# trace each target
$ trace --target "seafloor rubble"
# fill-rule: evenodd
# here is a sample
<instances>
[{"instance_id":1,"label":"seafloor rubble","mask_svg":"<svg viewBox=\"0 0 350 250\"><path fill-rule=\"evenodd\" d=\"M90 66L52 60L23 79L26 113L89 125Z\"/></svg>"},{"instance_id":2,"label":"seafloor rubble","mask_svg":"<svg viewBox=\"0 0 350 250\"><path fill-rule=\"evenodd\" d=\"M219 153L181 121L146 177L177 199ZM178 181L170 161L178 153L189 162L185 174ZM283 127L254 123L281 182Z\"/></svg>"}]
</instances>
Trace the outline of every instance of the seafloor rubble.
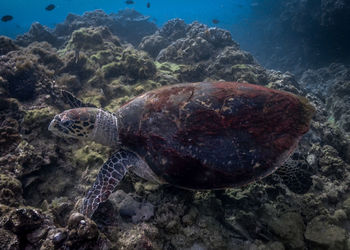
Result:
<instances>
[{"instance_id":1,"label":"seafloor rubble","mask_svg":"<svg viewBox=\"0 0 350 250\"><path fill-rule=\"evenodd\" d=\"M350 68L343 65L334 65L314 71L306 71L299 82L292 75L265 69L258 64L248 52L242 51L227 31L198 23L186 24L180 19L171 20L153 34L144 34L138 45L132 46L126 37L117 37L111 27L101 25L97 18L91 23L85 23L81 17L69 17L63 24L57 25L56 32L48 31L55 41L65 41L57 44L47 41L30 40L28 44L0 37L1 50L0 63L0 223L0 249L243 249L277 250L288 249L350 249L349 227L350 223L349 170L350 151L349 142L349 114ZM91 220L77 213L82 197L93 181L101 165L107 158L110 150L95 143L79 144L77 140L57 138L47 131L48 123L56 113L68 108L61 98L61 89L69 90L84 101L112 111L135 96L151 89L170 84L189 81L220 80L243 81L285 90L306 96L317 109L310 131L301 141L299 148L288 163L296 167L296 178L302 178L306 175L312 175L312 185L308 192L299 194L292 192L278 178L278 173L265 180L241 188L202 192L188 191L169 186L161 186L144 181L131 173L127 175L109 201L101 205ZM60 25L70 28L65 36L57 34ZM88 15L101 16L100 11Z\"/></svg>"}]
</instances>

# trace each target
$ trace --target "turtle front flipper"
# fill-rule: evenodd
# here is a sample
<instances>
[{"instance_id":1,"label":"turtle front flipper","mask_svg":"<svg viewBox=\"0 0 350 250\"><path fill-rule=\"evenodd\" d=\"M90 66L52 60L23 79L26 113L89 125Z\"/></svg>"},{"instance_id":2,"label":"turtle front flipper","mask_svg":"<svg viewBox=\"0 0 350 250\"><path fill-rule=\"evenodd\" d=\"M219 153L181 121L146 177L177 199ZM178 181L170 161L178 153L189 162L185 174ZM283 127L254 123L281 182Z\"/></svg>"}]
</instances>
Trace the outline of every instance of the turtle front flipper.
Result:
<instances>
[{"instance_id":1,"label":"turtle front flipper","mask_svg":"<svg viewBox=\"0 0 350 250\"><path fill-rule=\"evenodd\" d=\"M118 184L122 179L125 175L130 167L137 166L143 164L143 160L142 160L135 154L127 150L121 149L113 154L103 165L99 172L97 177L93 185L88 192L85 198L84 197L83 205L80 212L90 218L98 207L100 203L105 202Z\"/></svg>"},{"instance_id":2,"label":"turtle front flipper","mask_svg":"<svg viewBox=\"0 0 350 250\"><path fill-rule=\"evenodd\" d=\"M63 91L62 89L61 94L65 103L71 106L71 108L88 107L97 107L93 104L89 103L85 103L80 100L74 96L71 92L64 90Z\"/></svg>"}]
</instances>

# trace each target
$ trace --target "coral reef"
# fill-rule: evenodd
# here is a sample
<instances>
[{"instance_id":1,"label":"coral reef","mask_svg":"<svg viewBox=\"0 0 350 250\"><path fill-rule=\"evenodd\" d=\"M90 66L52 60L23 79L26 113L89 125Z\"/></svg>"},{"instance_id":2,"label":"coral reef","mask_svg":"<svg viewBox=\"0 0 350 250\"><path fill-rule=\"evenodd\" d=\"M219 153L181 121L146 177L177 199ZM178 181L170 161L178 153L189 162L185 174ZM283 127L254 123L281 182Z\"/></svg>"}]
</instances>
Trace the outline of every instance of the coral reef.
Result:
<instances>
[{"instance_id":1,"label":"coral reef","mask_svg":"<svg viewBox=\"0 0 350 250\"><path fill-rule=\"evenodd\" d=\"M195 22L189 25L185 24L183 20L179 19L174 19L169 21L159 30L153 35L144 37L144 38L138 47L148 52L151 56L156 57L158 61L171 61L179 63L188 63L197 62L209 59L215 53L219 52L218 48L223 48L226 46L232 46L236 49L238 49L238 45L233 41L229 32L218 28L210 28L206 25Z\"/></svg>"},{"instance_id":2,"label":"coral reef","mask_svg":"<svg viewBox=\"0 0 350 250\"><path fill-rule=\"evenodd\" d=\"M51 85L50 79L51 80L55 70L59 69L63 64L56 54L56 52L47 42L34 43L24 49L11 51L0 58L0 76L2 77L0 80L0 86L8 92L10 97L14 97L21 101L25 101L33 99L38 93L43 92Z\"/></svg>"},{"instance_id":3,"label":"coral reef","mask_svg":"<svg viewBox=\"0 0 350 250\"><path fill-rule=\"evenodd\" d=\"M292 74L264 69L248 52L242 51L227 31L197 23L187 24L179 19L171 20L158 30L143 17L132 10L108 16L99 10L81 16L69 15L64 23L51 30L36 24L36 31L16 41L22 48L7 38L0 38L1 44L5 44L0 62L0 249L265 249L349 249L350 241L348 232L350 209L349 187L350 183L349 97L349 68L338 63L313 71L306 71L299 82ZM83 145L73 139L57 138L47 131L48 123L56 113L70 107L62 101L61 90L68 90L84 101L113 112L121 105L137 95L161 86L187 81L222 80L249 82L287 91L307 97L317 109L310 131L301 141L298 149L287 164L294 165L296 179L312 177L307 192L299 192L300 187L286 181L278 171L267 179L239 188L223 190L199 192L158 185L142 180L131 173L124 178L109 201L101 204L91 220L78 213L82 197L94 180L101 164L106 160L111 150L95 143ZM129 27L147 25L129 36L118 33L116 23ZM138 50L123 41L139 44ZM39 37L47 39L43 42L32 42ZM55 42L49 41L49 34L55 37Z\"/></svg>"},{"instance_id":4,"label":"coral reef","mask_svg":"<svg viewBox=\"0 0 350 250\"><path fill-rule=\"evenodd\" d=\"M325 67L315 70L309 70L305 71L301 77L300 82L303 87L317 96L326 103L326 106L330 114L329 118L329 122L333 123L341 128L345 131L349 133L350 131L350 114L348 108L350 104L349 94L350 86L350 67L340 64L332 64L327 67ZM317 86L314 85L317 83Z\"/></svg>"},{"instance_id":5,"label":"coral reef","mask_svg":"<svg viewBox=\"0 0 350 250\"><path fill-rule=\"evenodd\" d=\"M108 15L103 10L97 10L85 13L81 16L73 14L69 14L64 22L57 24L53 30L38 23L33 23L28 33L21 35L16 38L15 43L22 46L26 46L33 42L38 42L45 41L49 43L54 47L59 48L68 40L74 31L84 27L92 27L105 26L109 28L113 34L117 36L124 41L136 45L139 43L144 36L154 33L157 29L156 25L149 21L149 17L144 16L140 13L132 9L124 9L115 14L115 13Z\"/></svg>"},{"instance_id":6,"label":"coral reef","mask_svg":"<svg viewBox=\"0 0 350 250\"><path fill-rule=\"evenodd\" d=\"M0 113L0 124L1 122L0 131L0 150L1 154L5 154L13 150L17 145L20 141L21 138L19 132L19 124L18 119L20 119L21 115L18 109L18 103L13 99L1 99L0 103L0 107L2 111Z\"/></svg>"},{"instance_id":7,"label":"coral reef","mask_svg":"<svg viewBox=\"0 0 350 250\"><path fill-rule=\"evenodd\" d=\"M18 45L17 47L10 38L4 36L0 36L0 55L4 55L11 51L16 50L18 49Z\"/></svg>"},{"instance_id":8,"label":"coral reef","mask_svg":"<svg viewBox=\"0 0 350 250\"><path fill-rule=\"evenodd\" d=\"M21 46L27 46L31 43L36 41L37 42L41 42L45 41L49 43L53 46L56 47L60 46L64 41L64 40L57 38L48 27L46 27L37 22L36 22L31 25L31 26L28 32L28 33L21 35L17 36L15 43Z\"/></svg>"},{"instance_id":9,"label":"coral reef","mask_svg":"<svg viewBox=\"0 0 350 250\"><path fill-rule=\"evenodd\" d=\"M259 84L267 84L267 75L266 70L259 66L252 56L247 52L240 50L238 44L233 41L230 33L225 30L217 28L210 28L206 25L196 22L186 25L182 19L174 19L169 21L159 30L152 35L144 37L138 48L146 51L159 62L181 64L187 66L179 68L179 77L180 81L201 81L207 78L216 79L221 79L231 81L244 81Z\"/></svg>"},{"instance_id":10,"label":"coral reef","mask_svg":"<svg viewBox=\"0 0 350 250\"><path fill-rule=\"evenodd\" d=\"M114 23L113 23L108 27L111 29L112 33L116 35L121 39L125 41L129 42L135 46L138 45L142 38L147 35L154 33L157 29L157 26L153 23L149 21L150 17L144 16L140 13L132 9L126 9L124 10L120 10L118 13L109 15L113 18Z\"/></svg>"}]
</instances>

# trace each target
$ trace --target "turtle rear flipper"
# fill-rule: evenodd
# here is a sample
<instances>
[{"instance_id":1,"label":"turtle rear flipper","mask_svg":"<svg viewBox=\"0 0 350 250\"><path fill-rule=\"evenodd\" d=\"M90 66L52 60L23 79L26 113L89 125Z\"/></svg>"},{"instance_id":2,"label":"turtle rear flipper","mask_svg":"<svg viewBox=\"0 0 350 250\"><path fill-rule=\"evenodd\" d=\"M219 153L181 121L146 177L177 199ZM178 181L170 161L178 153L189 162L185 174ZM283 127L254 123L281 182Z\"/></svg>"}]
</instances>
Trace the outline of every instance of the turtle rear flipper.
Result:
<instances>
[{"instance_id":1,"label":"turtle rear flipper","mask_svg":"<svg viewBox=\"0 0 350 250\"><path fill-rule=\"evenodd\" d=\"M277 175L282 182L284 184L293 192L299 194L306 194L312 185L312 177L311 179L312 173L311 168L308 164L305 159L299 159L297 152L285 162L274 174Z\"/></svg>"},{"instance_id":2,"label":"turtle rear flipper","mask_svg":"<svg viewBox=\"0 0 350 250\"><path fill-rule=\"evenodd\" d=\"M97 177L93 185L89 190L85 198L81 209L81 213L91 218L95 211L98 207L100 203L105 202L125 175L130 167L136 167L145 164L137 155L127 150L121 149L113 154L103 165L99 172Z\"/></svg>"},{"instance_id":3,"label":"turtle rear flipper","mask_svg":"<svg viewBox=\"0 0 350 250\"><path fill-rule=\"evenodd\" d=\"M61 92L63 99L63 101L67 104L71 106L71 108L88 107L97 107L93 104L89 103L85 103L80 100L74 96L71 92L64 90L61 91Z\"/></svg>"}]
</instances>

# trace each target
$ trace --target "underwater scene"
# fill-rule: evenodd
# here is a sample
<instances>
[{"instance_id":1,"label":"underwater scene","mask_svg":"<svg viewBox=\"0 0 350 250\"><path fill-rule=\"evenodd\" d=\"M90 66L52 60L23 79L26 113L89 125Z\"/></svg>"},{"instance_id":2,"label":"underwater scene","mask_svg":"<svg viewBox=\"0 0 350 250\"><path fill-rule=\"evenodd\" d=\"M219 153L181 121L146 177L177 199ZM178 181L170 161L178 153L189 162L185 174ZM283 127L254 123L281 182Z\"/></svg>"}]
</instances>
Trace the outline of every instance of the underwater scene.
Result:
<instances>
[{"instance_id":1,"label":"underwater scene","mask_svg":"<svg viewBox=\"0 0 350 250\"><path fill-rule=\"evenodd\" d=\"M2 0L0 7L0 249L73 249L81 249L252 250L350 250L350 0L219 0L215 1L103 0Z\"/></svg>"}]
</instances>

